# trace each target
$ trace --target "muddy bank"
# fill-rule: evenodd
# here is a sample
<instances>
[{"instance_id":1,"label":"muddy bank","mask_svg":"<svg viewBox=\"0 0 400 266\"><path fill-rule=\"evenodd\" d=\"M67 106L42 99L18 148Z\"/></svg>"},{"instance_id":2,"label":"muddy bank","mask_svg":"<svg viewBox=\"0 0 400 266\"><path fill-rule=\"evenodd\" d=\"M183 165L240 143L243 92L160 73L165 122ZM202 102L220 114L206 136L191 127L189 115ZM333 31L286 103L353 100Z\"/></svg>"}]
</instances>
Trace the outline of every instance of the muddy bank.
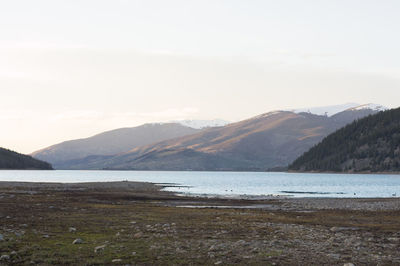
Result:
<instances>
[{"instance_id":1,"label":"muddy bank","mask_svg":"<svg viewBox=\"0 0 400 266\"><path fill-rule=\"evenodd\" d=\"M400 265L400 222L399 199L284 199L280 198L259 200L181 197L163 191L156 185L147 183L125 182L75 184L51 184L0 182L0 264L28 265L80 264L93 265L233 265L343 265L351 262L356 265Z\"/></svg>"},{"instance_id":2,"label":"muddy bank","mask_svg":"<svg viewBox=\"0 0 400 266\"><path fill-rule=\"evenodd\" d=\"M36 190L43 191L47 190L62 191L71 190L69 191L91 190L91 191L98 190L104 190L109 191L113 190L118 191L159 191L162 187L158 186L155 184L144 182L121 181L117 182L97 182L75 183L62 183L28 182L18 182L0 181L0 189L19 190Z\"/></svg>"}]
</instances>

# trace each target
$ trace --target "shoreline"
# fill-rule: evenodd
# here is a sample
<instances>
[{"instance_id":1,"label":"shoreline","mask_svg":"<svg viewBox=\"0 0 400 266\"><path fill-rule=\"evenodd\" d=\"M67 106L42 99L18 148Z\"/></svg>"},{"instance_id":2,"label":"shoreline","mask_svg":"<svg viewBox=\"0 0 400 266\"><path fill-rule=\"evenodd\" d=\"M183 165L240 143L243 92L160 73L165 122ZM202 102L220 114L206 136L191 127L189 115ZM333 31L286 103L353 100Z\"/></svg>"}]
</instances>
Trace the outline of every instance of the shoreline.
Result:
<instances>
[{"instance_id":1,"label":"shoreline","mask_svg":"<svg viewBox=\"0 0 400 266\"><path fill-rule=\"evenodd\" d=\"M358 172L346 172L324 171L300 171L290 170L280 171L258 170L199 170L156 170L158 169L153 170L141 169L143 170L137 169L53 169L49 170L41 169L0 169L0 171L122 171L126 172L126 171L149 172L227 172L240 173L244 172L253 173L283 173L294 174L298 173L307 174L349 174L372 175L400 175L400 171L396 171L392 172L391 171L377 172L364 171Z\"/></svg>"},{"instance_id":2,"label":"shoreline","mask_svg":"<svg viewBox=\"0 0 400 266\"><path fill-rule=\"evenodd\" d=\"M343 172L325 171L301 171L289 170L287 171L282 171L285 173L289 173L296 174L294 173L311 174L341 174L358 175L356 174L363 175L400 175L400 172L397 171L393 172L371 172L367 171L357 172Z\"/></svg>"},{"instance_id":3,"label":"shoreline","mask_svg":"<svg viewBox=\"0 0 400 266\"><path fill-rule=\"evenodd\" d=\"M186 202L191 202L190 204L193 208L197 207L208 206L215 207L228 205L232 209L245 207L254 208L255 205L259 209L290 210L322 210L327 209L350 210L400 210L400 197L325 197L297 197L282 195L229 195L207 194L197 194L174 192L163 189L174 184L124 181L100 182L65 183L49 182L28 182L0 181L0 197L4 192L21 194L72 193L78 193L83 196L93 193L119 193L122 195L136 195L149 200L153 199L160 200L174 201L177 203L170 206L178 206L183 205L187 206Z\"/></svg>"},{"instance_id":4,"label":"shoreline","mask_svg":"<svg viewBox=\"0 0 400 266\"><path fill-rule=\"evenodd\" d=\"M128 265L244 265L342 265L350 262L356 265L400 265L398 249L400 242L400 198L376 199L302 198L236 199L178 196L170 192L162 191L162 187L148 182L100 182L66 184L54 183L0 182L0 256L7 260L5 264L25 265L29 264L48 265Z\"/></svg>"}]
</instances>

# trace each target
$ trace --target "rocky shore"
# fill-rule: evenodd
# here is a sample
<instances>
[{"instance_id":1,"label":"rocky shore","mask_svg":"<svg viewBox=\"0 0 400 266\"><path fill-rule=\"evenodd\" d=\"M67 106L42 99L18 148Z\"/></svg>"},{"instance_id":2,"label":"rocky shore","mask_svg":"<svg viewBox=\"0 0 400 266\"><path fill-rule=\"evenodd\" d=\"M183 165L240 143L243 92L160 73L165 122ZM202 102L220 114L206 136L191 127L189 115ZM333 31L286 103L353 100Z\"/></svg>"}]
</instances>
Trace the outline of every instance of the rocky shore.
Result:
<instances>
[{"instance_id":1,"label":"rocky shore","mask_svg":"<svg viewBox=\"0 0 400 266\"><path fill-rule=\"evenodd\" d=\"M160 186L148 183L130 182L86 183L73 184L0 182L0 265L52 265L56 264L117 265L236 265L400 265L400 198L376 199L291 198L250 199L232 199L177 196L160 190Z\"/></svg>"}]
</instances>

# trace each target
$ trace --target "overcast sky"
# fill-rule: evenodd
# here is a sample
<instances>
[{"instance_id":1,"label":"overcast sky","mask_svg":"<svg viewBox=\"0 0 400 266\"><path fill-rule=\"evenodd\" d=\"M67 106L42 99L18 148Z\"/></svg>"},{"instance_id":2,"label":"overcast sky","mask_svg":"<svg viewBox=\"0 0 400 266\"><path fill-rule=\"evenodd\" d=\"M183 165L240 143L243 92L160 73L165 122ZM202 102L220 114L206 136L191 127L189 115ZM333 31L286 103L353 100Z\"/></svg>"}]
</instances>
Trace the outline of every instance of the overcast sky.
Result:
<instances>
[{"instance_id":1,"label":"overcast sky","mask_svg":"<svg viewBox=\"0 0 400 266\"><path fill-rule=\"evenodd\" d=\"M129 1L117 0L20 1L14 0L0 3L0 142L0 146L27 153L64 140L85 137L110 129L138 125L143 123L181 119L210 119L219 118L234 121L273 110L356 102L361 103L377 103L390 107L398 107L400 96L400 1L337 0L323 1L211 0L192 1L158 0Z\"/></svg>"}]
</instances>

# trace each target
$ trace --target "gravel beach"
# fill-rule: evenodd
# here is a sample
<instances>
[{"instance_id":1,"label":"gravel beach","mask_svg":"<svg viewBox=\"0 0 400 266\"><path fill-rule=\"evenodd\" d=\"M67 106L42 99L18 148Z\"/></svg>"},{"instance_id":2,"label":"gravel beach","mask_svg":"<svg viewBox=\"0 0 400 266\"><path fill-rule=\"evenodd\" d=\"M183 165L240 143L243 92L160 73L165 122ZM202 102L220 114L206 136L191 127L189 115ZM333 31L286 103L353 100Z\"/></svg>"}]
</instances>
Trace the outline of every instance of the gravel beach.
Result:
<instances>
[{"instance_id":1,"label":"gravel beach","mask_svg":"<svg viewBox=\"0 0 400 266\"><path fill-rule=\"evenodd\" d=\"M131 182L84 183L77 184L0 182L0 264L24 265L29 264L45 265L66 264L105 265L113 264L128 265L228 265L236 264L265 265L343 265L350 263L357 265L400 265L400 198L371 199L303 198L235 199L178 196L161 190L162 186L149 183Z\"/></svg>"}]
</instances>

